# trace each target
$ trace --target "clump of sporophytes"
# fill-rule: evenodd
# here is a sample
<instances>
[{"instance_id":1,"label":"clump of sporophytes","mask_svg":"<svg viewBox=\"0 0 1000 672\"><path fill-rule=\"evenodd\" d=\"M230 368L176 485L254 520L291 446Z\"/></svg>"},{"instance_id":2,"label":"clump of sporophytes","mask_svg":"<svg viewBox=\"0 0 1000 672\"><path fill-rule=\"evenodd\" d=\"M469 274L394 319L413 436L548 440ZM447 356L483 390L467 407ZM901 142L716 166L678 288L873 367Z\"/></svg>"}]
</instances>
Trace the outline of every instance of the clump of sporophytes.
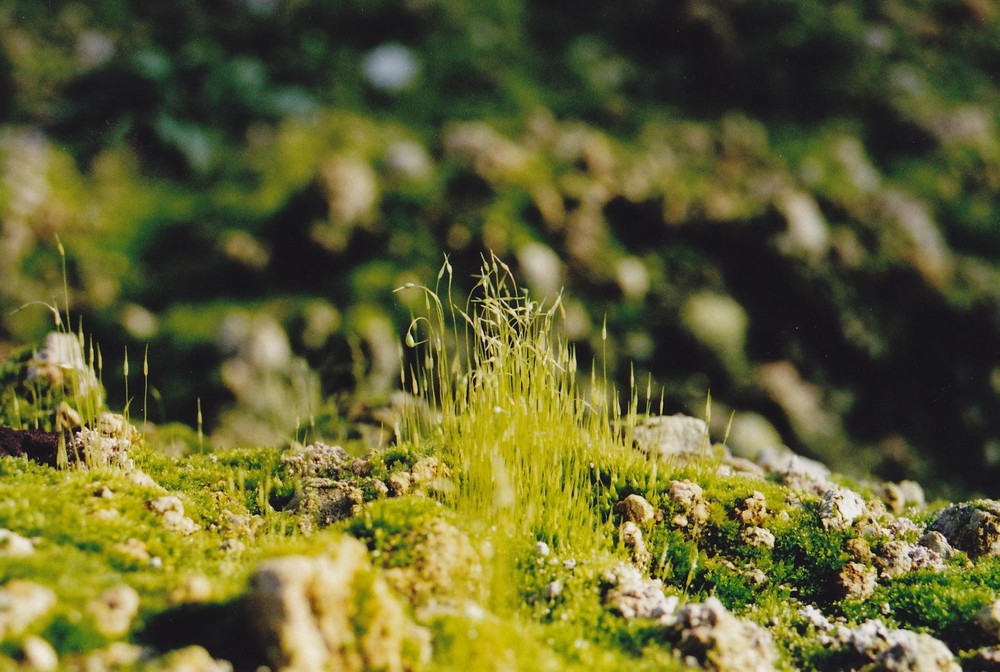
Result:
<instances>
[{"instance_id":1,"label":"clump of sporophytes","mask_svg":"<svg viewBox=\"0 0 1000 672\"><path fill-rule=\"evenodd\" d=\"M77 332L72 332L65 248L56 237L57 248L62 264L64 312L56 305L40 302L24 305L42 305L51 313L55 329L45 336L41 349L25 348L0 365L0 421L6 426L17 431L28 429L55 433L56 451L53 459L58 467L65 468L71 463L84 468L95 469L111 468L131 471L135 468L128 451L142 438L140 432L129 420L129 399L123 414L112 413L107 409L103 384L103 357L99 346L85 337L81 321ZM149 393L149 363L148 348L143 357L142 370L144 381L144 415ZM129 362L127 348L124 353L122 372L128 399ZM49 461L49 456L41 456L43 461Z\"/></svg>"},{"instance_id":2,"label":"clump of sporophytes","mask_svg":"<svg viewBox=\"0 0 1000 672\"><path fill-rule=\"evenodd\" d=\"M132 448L142 440L142 434L130 421L127 415L108 411L104 404L104 390L99 376L100 360L92 347L88 358L83 355L83 340L82 335L56 331L45 336L43 344L21 368L20 385L10 385L4 393L10 399L8 424L19 430L25 423L22 408L35 427L55 432L57 445L56 465L63 468L71 464L90 469L113 468L131 472L136 467L129 455ZM53 404L54 412L42 412L47 404ZM148 360L143 360L144 370L148 376ZM8 363L8 370L15 370L13 363ZM26 392L27 400L20 396Z\"/></svg>"},{"instance_id":3,"label":"clump of sporophytes","mask_svg":"<svg viewBox=\"0 0 1000 672\"><path fill-rule=\"evenodd\" d=\"M593 370L588 395L578 387L576 353L563 339L555 326L562 307L560 296L550 306L534 301L516 283L509 268L495 256L484 260L478 285L462 308L452 298L452 269L447 259L438 275L437 288L409 286L396 291L414 290L423 292L425 314L412 320L405 342L414 350L413 362L403 376L403 386L441 410L439 423L429 427L413 416L404 419L404 436L410 436L417 445L432 444L455 473L454 486L441 493L442 499L463 517L512 537L525 536L581 551L604 548L613 535L595 511L593 489L601 474L594 472L611 457L623 464L641 463L642 457L625 447L623 432L615 427L622 414L616 399L611 399L602 378Z\"/></svg>"},{"instance_id":4,"label":"clump of sporophytes","mask_svg":"<svg viewBox=\"0 0 1000 672\"><path fill-rule=\"evenodd\" d=\"M25 349L0 365L0 376L4 384L0 414L6 427L5 442L9 444L8 450L64 468L72 464L81 468L98 469L109 468L132 471L135 465L129 456L131 449L142 440L141 432L130 422L126 414L114 413L106 409L99 371L101 366L100 351L91 346L88 355L84 356L84 342L82 334L54 331L47 334L40 349ZM148 374L148 363L144 360L144 369Z\"/></svg>"}]
</instances>

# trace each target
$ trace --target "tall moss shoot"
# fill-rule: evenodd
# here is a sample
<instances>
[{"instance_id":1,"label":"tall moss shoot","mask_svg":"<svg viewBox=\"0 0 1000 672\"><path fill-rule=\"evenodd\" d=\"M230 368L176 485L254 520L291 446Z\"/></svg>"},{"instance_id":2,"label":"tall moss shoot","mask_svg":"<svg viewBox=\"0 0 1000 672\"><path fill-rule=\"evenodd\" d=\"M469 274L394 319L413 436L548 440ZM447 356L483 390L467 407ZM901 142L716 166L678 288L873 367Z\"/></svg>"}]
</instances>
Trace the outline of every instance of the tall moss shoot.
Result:
<instances>
[{"instance_id":1,"label":"tall moss shoot","mask_svg":"<svg viewBox=\"0 0 1000 672\"><path fill-rule=\"evenodd\" d=\"M555 328L562 307L559 298L550 306L534 301L516 283L509 268L496 257L484 260L478 283L462 309L452 301L450 264L446 261L439 274L437 289L424 288L426 314L413 319L405 343L417 351L417 361L404 381L412 391L440 409L440 424L433 429L412 427L439 445L445 460L456 468L456 482L444 498L463 516L513 536L529 536L579 552L608 546L610 537L605 521L599 520L594 503L599 455L622 452L621 423L611 423L611 417L620 414L601 392L586 400L576 382L577 357ZM594 372L591 386L599 390L602 379ZM439 294L446 279L444 300Z\"/></svg>"}]
</instances>

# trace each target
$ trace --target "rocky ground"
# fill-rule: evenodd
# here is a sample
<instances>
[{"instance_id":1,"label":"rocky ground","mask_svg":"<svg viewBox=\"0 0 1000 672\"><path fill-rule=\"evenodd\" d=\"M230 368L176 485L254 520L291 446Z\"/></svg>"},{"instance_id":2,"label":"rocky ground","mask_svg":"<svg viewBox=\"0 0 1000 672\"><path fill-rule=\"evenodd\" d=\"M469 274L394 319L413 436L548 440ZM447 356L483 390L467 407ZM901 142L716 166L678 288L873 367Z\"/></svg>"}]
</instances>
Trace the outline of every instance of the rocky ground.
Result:
<instances>
[{"instance_id":1,"label":"rocky ground","mask_svg":"<svg viewBox=\"0 0 1000 672\"><path fill-rule=\"evenodd\" d=\"M102 409L82 426L65 419L51 432L5 427L0 470L0 662L2 669L211 671L242 670L389 670L629 669L947 671L1000 669L1000 502L982 499L957 503L927 502L917 482L850 481L778 444L749 456L709 440L705 421L684 415L637 417L629 438L590 465L596 543L572 546L556 533L517 536L492 529L444 504L463 471L431 443L391 442L380 447L293 442L284 448L207 449L197 431L179 426L134 427L131 420ZM37 358L7 364L9 392L48 389L46 400L66 405L80 393L70 366L43 369Z\"/></svg>"}]
</instances>

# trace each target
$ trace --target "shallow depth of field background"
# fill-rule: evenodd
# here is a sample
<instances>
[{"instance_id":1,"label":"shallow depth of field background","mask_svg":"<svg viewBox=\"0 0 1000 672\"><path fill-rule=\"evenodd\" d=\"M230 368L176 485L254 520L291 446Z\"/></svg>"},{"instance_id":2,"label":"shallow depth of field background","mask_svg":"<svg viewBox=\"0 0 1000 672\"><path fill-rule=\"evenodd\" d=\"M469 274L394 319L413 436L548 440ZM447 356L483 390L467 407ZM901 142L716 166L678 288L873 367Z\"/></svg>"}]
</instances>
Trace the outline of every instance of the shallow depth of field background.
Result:
<instances>
[{"instance_id":1,"label":"shallow depth of field background","mask_svg":"<svg viewBox=\"0 0 1000 672\"><path fill-rule=\"evenodd\" d=\"M1000 460L1000 138L1000 5L991 0L833 3L822 0L619 2L221 0L176 2L7 0L0 4L0 354L41 339L53 325L49 311L28 302L62 302L63 284L57 237L67 250L71 310L100 344L112 404L124 405L123 355L128 347L133 417L143 410L151 421L195 423L200 399L206 429L216 443L269 444L307 435L349 436L398 385L399 341L420 295L392 290L409 282L433 284L445 253L456 271L455 297L465 297L484 253L496 252L538 300L552 301L564 287L565 336L576 345L583 371L595 354L620 385L664 390L664 411L703 415L709 389L717 439L734 411L730 444L747 456L777 441L843 469L894 479L918 478L932 494L982 492L996 497ZM148 343L151 393L144 401L141 361Z\"/></svg>"}]
</instances>

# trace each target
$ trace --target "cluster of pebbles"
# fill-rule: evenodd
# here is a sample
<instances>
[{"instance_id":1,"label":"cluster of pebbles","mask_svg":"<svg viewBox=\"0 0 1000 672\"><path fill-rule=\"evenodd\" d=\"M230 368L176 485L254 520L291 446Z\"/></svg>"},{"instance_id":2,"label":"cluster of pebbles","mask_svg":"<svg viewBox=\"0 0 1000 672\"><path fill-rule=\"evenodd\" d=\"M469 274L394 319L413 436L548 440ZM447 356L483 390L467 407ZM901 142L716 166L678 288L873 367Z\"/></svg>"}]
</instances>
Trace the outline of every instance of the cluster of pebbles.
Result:
<instances>
[{"instance_id":1,"label":"cluster of pebbles","mask_svg":"<svg viewBox=\"0 0 1000 672\"><path fill-rule=\"evenodd\" d=\"M1000 555L1000 501L980 500L950 505L937 513L928 525L918 525L901 513L910 507L925 507L923 492L917 483L883 484L873 488L881 496L870 500L848 488L834 483L826 466L782 448L762 452L754 462L731 455L725 447L711 446L719 458L718 473L772 481L785 485L794 501L815 501L818 527L849 534L845 547L850 557L836 578L841 598L870 599L880 581L895 578L917 570L941 571L957 551L965 554L971 562ZM631 494L618 503L619 537L632 562L606 574L605 604L625 618L646 618L664 626L664 634L686 661L715 670L771 670L776 656L770 632L757 624L732 616L715 597L698 604L682 604L678 596L667 596L659 579L644 578L651 557L642 533L649 525L668 524L694 534L709 521L709 504L700 485L684 480L671 482L664 494L664 509L658 509L639 495ZM846 669L925 672L956 672L962 669L945 643L926 633L887 628L880 620L869 620L853 628L827 620L817 605L803 604L800 614L824 646L839 652ZM679 415L653 418L636 432L636 447L643 453L678 464L705 455L707 430L702 420ZM774 548L776 535L767 528L771 517L764 494L756 490L730 512L741 525L741 542L767 551ZM980 650L970 660L977 670L1000 670L1000 602L987 606L969 626L997 644Z\"/></svg>"}]
</instances>

